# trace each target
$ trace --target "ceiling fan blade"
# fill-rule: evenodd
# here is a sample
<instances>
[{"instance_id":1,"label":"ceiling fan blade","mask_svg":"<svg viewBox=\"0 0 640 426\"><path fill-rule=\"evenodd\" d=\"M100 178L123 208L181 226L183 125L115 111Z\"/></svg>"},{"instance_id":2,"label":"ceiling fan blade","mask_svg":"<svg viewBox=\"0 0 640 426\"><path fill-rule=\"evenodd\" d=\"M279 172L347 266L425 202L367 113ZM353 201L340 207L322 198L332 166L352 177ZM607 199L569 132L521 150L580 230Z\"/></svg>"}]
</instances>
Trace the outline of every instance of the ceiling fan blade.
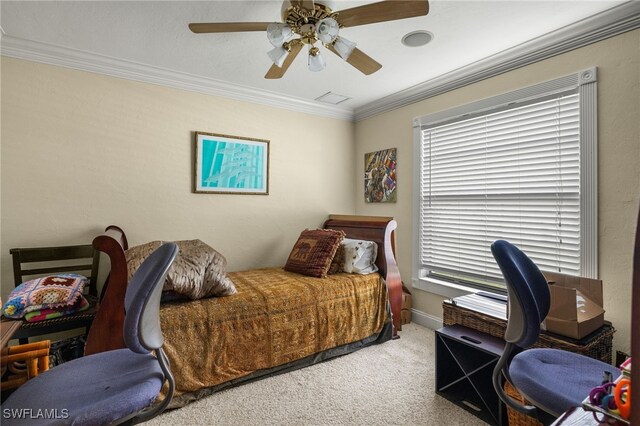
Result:
<instances>
[{"instance_id":1,"label":"ceiling fan blade","mask_svg":"<svg viewBox=\"0 0 640 426\"><path fill-rule=\"evenodd\" d=\"M312 0L290 0L291 5L295 7L296 6L297 6L313 11L315 7L314 5L314 1Z\"/></svg>"},{"instance_id":2,"label":"ceiling fan blade","mask_svg":"<svg viewBox=\"0 0 640 426\"><path fill-rule=\"evenodd\" d=\"M372 74L379 70L382 66L382 65L363 52L357 48L354 49L349 57L346 62L347 62L366 75ZM332 45L327 45L327 48L337 55L340 56L339 54Z\"/></svg>"},{"instance_id":3,"label":"ceiling fan blade","mask_svg":"<svg viewBox=\"0 0 640 426\"><path fill-rule=\"evenodd\" d=\"M195 33L208 33L231 32L260 31L266 31L267 27L271 22L238 22L236 23L189 23L189 29Z\"/></svg>"},{"instance_id":4,"label":"ceiling fan blade","mask_svg":"<svg viewBox=\"0 0 640 426\"><path fill-rule=\"evenodd\" d=\"M277 65L273 64L264 77L267 79L279 79L284 75L303 47L303 43L295 43L290 46L291 49L289 53L282 66L283 67L278 67Z\"/></svg>"},{"instance_id":5,"label":"ceiling fan blade","mask_svg":"<svg viewBox=\"0 0 640 426\"><path fill-rule=\"evenodd\" d=\"M427 15L429 10L428 0L387 0L380 2L374 3L339 11L337 21L344 27L351 27L361 25L402 19Z\"/></svg>"}]
</instances>

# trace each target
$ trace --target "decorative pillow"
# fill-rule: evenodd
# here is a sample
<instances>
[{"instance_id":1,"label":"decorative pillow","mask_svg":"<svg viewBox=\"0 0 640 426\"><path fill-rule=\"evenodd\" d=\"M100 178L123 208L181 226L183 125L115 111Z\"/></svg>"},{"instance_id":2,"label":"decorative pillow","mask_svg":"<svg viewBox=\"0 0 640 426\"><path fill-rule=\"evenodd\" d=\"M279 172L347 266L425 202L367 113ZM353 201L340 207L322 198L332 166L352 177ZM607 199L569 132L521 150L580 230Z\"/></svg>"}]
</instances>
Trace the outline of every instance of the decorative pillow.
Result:
<instances>
[{"instance_id":1,"label":"decorative pillow","mask_svg":"<svg viewBox=\"0 0 640 426\"><path fill-rule=\"evenodd\" d=\"M344 272L362 274L367 274L378 271L378 268L375 264L377 256L377 243L373 242L373 241L349 239L345 238L342 243L344 250L344 257L345 261L343 266Z\"/></svg>"},{"instance_id":2,"label":"decorative pillow","mask_svg":"<svg viewBox=\"0 0 640 426\"><path fill-rule=\"evenodd\" d=\"M167 276L163 290L173 292L190 299L198 299L211 296L225 296L237 293L234 283L226 276L226 259L218 252L200 240L176 241L180 250ZM124 253L127 261L129 280L145 259L156 249L162 245L163 241L155 241L131 248Z\"/></svg>"},{"instance_id":3,"label":"decorative pillow","mask_svg":"<svg viewBox=\"0 0 640 426\"><path fill-rule=\"evenodd\" d=\"M338 247L329 267L328 274L329 275L335 274L343 272L344 258L344 247L342 242Z\"/></svg>"},{"instance_id":4,"label":"decorative pillow","mask_svg":"<svg viewBox=\"0 0 640 426\"><path fill-rule=\"evenodd\" d=\"M294 246L285 265L284 269L288 271L314 277L322 278L326 277L332 260L345 234L343 231L325 229L307 230L303 230Z\"/></svg>"},{"instance_id":5,"label":"decorative pillow","mask_svg":"<svg viewBox=\"0 0 640 426\"><path fill-rule=\"evenodd\" d=\"M13 318L22 318L26 313L43 309L51 309L69 307L73 306L83 294L83 290L85 285L88 281L86 277L78 274L58 274L34 279L21 284L12 291L9 296L7 301L3 307L3 312L6 317Z\"/></svg>"}]
</instances>

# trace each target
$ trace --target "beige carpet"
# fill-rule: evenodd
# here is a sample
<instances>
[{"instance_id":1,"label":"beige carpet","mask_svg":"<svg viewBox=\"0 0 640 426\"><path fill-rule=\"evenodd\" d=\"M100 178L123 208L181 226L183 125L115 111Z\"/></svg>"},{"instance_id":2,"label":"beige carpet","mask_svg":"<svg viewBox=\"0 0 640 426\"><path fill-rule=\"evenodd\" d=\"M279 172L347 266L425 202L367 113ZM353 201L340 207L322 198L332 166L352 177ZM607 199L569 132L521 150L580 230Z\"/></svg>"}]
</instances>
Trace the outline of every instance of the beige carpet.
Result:
<instances>
[{"instance_id":1,"label":"beige carpet","mask_svg":"<svg viewBox=\"0 0 640 426\"><path fill-rule=\"evenodd\" d=\"M306 368L223 391L179 409L166 412L149 423L159 425L196 425L200 424L235 425L485 425L485 423L434 393L435 368L434 331L414 324L403 326L400 339L369 347L348 355Z\"/></svg>"}]
</instances>

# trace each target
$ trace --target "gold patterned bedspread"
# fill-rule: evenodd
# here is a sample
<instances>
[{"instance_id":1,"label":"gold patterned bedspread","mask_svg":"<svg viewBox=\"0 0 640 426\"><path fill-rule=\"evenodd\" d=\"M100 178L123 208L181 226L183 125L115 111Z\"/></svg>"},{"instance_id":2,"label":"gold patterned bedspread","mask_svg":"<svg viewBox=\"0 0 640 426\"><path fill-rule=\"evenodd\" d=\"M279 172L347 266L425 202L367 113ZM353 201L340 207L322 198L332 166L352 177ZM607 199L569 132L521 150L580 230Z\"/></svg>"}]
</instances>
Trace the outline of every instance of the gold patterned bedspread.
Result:
<instances>
[{"instance_id":1,"label":"gold patterned bedspread","mask_svg":"<svg viewBox=\"0 0 640 426\"><path fill-rule=\"evenodd\" d=\"M341 273L323 279L307 277L278 268L266 268L228 274L239 292L234 295L178 303L162 304L160 312L162 328L165 338L164 348L171 362L171 369L176 379L176 396L217 385L249 374L258 370L278 366L335 347L360 340L379 332L387 319L386 307L387 301L386 288L380 274L361 275Z\"/></svg>"}]
</instances>

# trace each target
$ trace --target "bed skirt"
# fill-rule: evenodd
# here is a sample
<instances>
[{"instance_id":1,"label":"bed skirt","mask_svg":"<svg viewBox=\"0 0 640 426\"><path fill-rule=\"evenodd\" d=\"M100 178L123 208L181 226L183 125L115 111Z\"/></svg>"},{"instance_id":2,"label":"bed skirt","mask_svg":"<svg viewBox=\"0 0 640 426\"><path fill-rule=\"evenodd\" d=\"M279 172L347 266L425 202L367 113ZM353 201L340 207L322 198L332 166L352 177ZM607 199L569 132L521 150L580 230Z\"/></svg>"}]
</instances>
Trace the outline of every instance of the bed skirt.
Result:
<instances>
[{"instance_id":1,"label":"bed skirt","mask_svg":"<svg viewBox=\"0 0 640 426\"><path fill-rule=\"evenodd\" d=\"M393 332L393 326L391 321L387 321L380 332L359 341L347 344L334 348L282 365L254 372L246 376L242 377L194 392L187 392L173 398L167 409L174 409L179 408L220 391L240 385L300 369L306 367L341 356L346 355L368 346L385 342L391 340Z\"/></svg>"}]
</instances>

